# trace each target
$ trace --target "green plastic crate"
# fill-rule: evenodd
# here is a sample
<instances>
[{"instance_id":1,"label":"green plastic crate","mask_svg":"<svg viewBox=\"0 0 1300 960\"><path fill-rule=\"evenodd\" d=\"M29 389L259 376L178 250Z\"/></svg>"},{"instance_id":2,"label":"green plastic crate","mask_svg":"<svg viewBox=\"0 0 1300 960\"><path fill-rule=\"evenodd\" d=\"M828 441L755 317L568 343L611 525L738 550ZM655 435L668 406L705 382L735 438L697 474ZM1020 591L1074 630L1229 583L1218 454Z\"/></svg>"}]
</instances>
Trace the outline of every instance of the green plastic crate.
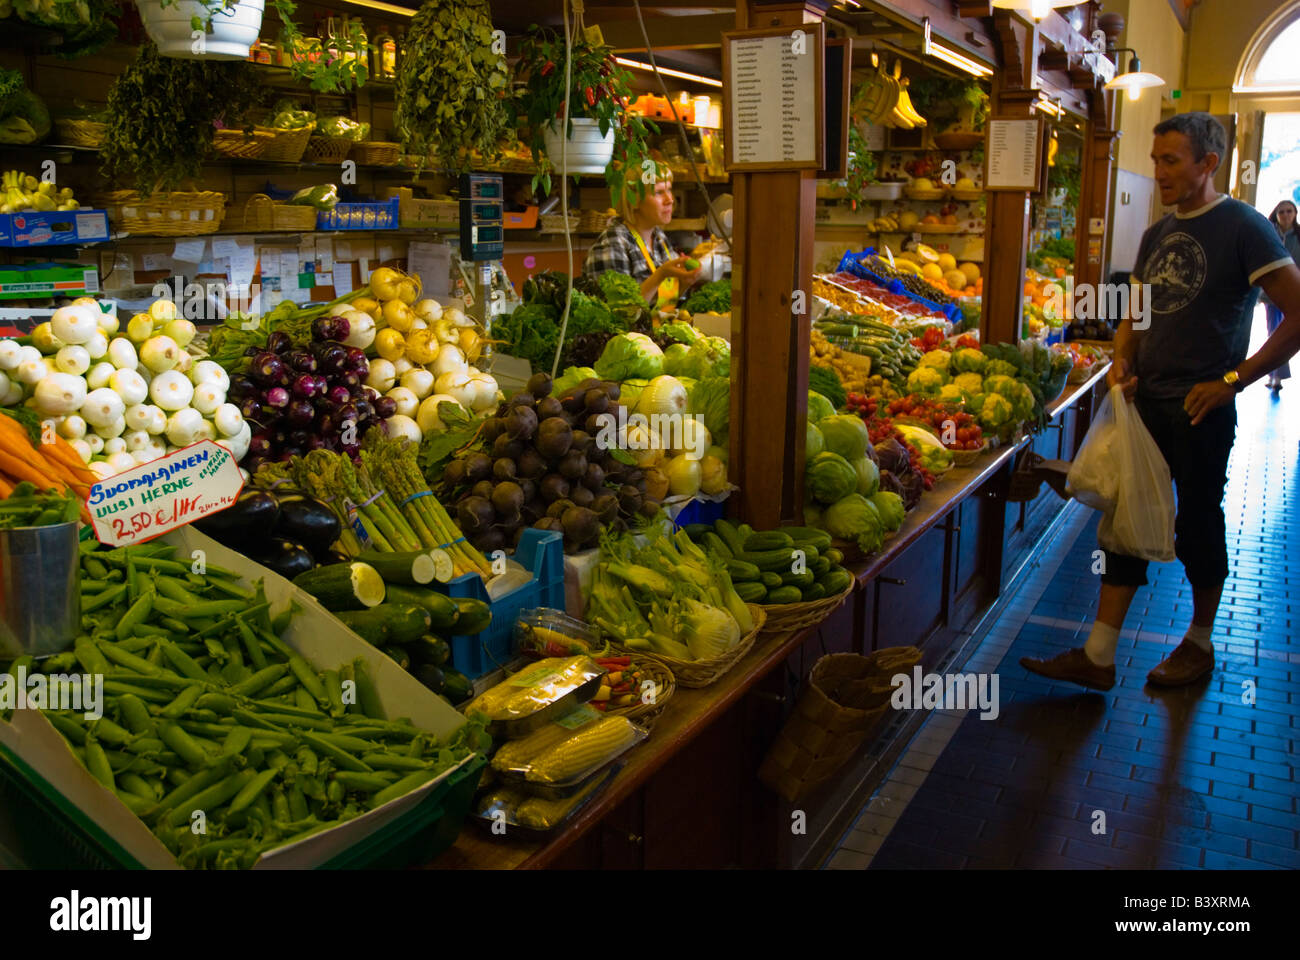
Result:
<instances>
[{"instance_id":1,"label":"green plastic crate","mask_svg":"<svg viewBox=\"0 0 1300 960\"><path fill-rule=\"evenodd\" d=\"M0 801L11 814L18 839L15 853L32 869L142 869L142 865L106 833L7 748L0 746ZM468 813L486 758L478 754L439 785L419 805L322 865L318 869L397 869L432 860L453 844Z\"/></svg>"}]
</instances>

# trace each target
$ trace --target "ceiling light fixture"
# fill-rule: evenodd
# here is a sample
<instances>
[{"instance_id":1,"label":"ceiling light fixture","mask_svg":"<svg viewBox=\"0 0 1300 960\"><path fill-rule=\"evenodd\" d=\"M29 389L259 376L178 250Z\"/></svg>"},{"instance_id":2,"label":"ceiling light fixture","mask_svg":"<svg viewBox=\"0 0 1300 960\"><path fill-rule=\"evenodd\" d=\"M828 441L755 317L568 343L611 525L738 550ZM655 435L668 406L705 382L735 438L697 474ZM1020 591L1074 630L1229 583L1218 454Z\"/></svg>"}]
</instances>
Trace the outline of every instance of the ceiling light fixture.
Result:
<instances>
[{"instance_id":1,"label":"ceiling light fixture","mask_svg":"<svg viewBox=\"0 0 1300 960\"><path fill-rule=\"evenodd\" d=\"M942 44L935 42L932 38L930 17L923 17L923 54L932 57L968 73L978 78L986 78L993 75L992 69Z\"/></svg>"},{"instance_id":2,"label":"ceiling light fixture","mask_svg":"<svg viewBox=\"0 0 1300 960\"><path fill-rule=\"evenodd\" d=\"M677 70L660 66L657 71L664 76L668 76L686 80L701 84L719 88L723 87L722 81L700 75ZM647 63L622 57L615 57L615 62L626 67L653 73L656 70Z\"/></svg>"},{"instance_id":3,"label":"ceiling light fixture","mask_svg":"<svg viewBox=\"0 0 1300 960\"><path fill-rule=\"evenodd\" d=\"M362 7L409 18L414 16L418 11L414 9L395 5L375 0L343 0L347 5L353 7Z\"/></svg>"},{"instance_id":4,"label":"ceiling light fixture","mask_svg":"<svg viewBox=\"0 0 1300 960\"><path fill-rule=\"evenodd\" d=\"M1140 59L1132 48L1118 48L1113 51L1118 62L1118 54L1126 51L1132 54L1127 70L1119 74L1104 85L1104 89L1128 91L1129 101L1138 101L1142 88L1165 86L1165 81L1157 75L1142 71Z\"/></svg>"},{"instance_id":5,"label":"ceiling light fixture","mask_svg":"<svg viewBox=\"0 0 1300 960\"><path fill-rule=\"evenodd\" d=\"M1065 112L1061 104L1057 101L1040 91L1038 95L1038 99L1033 104L1034 108L1045 114L1052 116L1059 119L1063 116Z\"/></svg>"},{"instance_id":6,"label":"ceiling light fixture","mask_svg":"<svg viewBox=\"0 0 1300 960\"><path fill-rule=\"evenodd\" d=\"M1016 10L1026 13L1036 21L1040 21L1046 18L1053 9L1068 7L1077 5L1077 0L992 0L992 5L996 8Z\"/></svg>"}]
</instances>

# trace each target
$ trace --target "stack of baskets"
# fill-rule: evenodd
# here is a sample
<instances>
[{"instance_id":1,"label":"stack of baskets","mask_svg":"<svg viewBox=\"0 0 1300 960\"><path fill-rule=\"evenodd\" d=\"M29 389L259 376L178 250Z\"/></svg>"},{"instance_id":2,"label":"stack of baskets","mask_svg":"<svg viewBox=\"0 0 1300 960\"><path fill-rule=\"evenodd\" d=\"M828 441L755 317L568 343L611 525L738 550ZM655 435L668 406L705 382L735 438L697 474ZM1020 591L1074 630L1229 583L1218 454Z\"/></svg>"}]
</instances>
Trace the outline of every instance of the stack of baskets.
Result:
<instances>
[{"instance_id":1,"label":"stack of baskets","mask_svg":"<svg viewBox=\"0 0 1300 960\"><path fill-rule=\"evenodd\" d=\"M540 231L544 233L565 233L567 224L567 232L577 232L582 218L577 214L571 213L566 216L562 214L545 214L540 216Z\"/></svg>"},{"instance_id":2,"label":"stack of baskets","mask_svg":"<svg viewBox=\"0 0 1300 960\"><path fill-rule=\"evenodd\" d=\"M253 232L290 231L298 232L315 231L317 223L317 209L308 205L298 205L276 202L264 194L255 194L242 204L229 206L224 221L227 230Z\"/></svg>"},{"instance_id":3,"label":"stack of baskets","mask_svg":"<svg viewBox=\"0 0 1300 960\"><path fill-rule=\"evenodd\" d=\"M120 190L101 195L96 203L106 210L109 218L118 230L138 235L171 236L189 236L213 233L220 228L225 212L225 195L215 191L175 191L144 196L134 190Z\"/></svg>"},{"instance_id":4,"label":"stack of baskets","mask_svg":"<svg viewBox=\"0 0 1300 960\"><path fill-rule=\"evenodd\" d=\"M582 212L578 227L579 232L586 233L599 233L603 232L612 216L608 210L587 210Z\"/></svg>"},{"instance_id":5,"label":"stack of baskets","mask_svg":"<svg viewBox=\"0 0 1300 960\"><path fill-rule=\"evenodd\" d=\"M215 131L213 141L214 151L221 156L238 159L254 159L262 157L265 147L278 136L275 131L259 127L248 133L241 129L222 129Z\"/></svg>"},{"instance_id":6,"label":"stack of baskets","mask_svg":"<svg viewBox=\"0 0 1300 960\"><path fill-rule=\"evenodd\" d=\"M848 653L827 655L817 660L793 711L758 770L760 780L789 803L798 802L833 777L863 744L889 706L894 687L891 678L920 662L921 652L917 647L890 647L866 656Z\"/></svg>"}]
</instances>

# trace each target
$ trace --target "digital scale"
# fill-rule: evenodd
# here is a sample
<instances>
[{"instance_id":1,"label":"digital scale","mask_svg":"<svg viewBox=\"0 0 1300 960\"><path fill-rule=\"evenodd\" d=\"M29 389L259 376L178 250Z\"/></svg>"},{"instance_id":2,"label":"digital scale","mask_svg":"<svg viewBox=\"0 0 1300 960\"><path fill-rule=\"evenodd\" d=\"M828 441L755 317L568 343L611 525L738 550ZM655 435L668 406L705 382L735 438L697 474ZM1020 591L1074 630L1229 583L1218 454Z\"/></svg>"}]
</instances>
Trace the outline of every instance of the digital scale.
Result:
<instances>
[{"instance_id":1,"label":"digital scale","mask_svg":"<svg viewBox=\"0 0 1300 960\"><path fill-rule=\"evenodd\" d=\"M496 174L466 173L460 176L459 223L461 261L475 264L474 275L473 303L469 311L482 325L485 339L490 339L494 316L509 312L509 302L513 295L502 261L504 254L504 188L502 175ZM485 362L491 355L491 345L484 343L483 356Z\"/></svg>"}]
</instances>

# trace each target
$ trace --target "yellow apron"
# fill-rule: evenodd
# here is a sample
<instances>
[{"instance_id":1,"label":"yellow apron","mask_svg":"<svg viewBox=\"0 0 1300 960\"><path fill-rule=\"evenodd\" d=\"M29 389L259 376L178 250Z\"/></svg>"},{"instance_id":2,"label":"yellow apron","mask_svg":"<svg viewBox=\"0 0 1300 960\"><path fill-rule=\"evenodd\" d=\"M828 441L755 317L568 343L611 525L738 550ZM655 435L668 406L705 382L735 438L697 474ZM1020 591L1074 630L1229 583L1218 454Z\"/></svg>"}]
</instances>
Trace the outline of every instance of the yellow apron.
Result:
<instances>
[{"instance_id":1,"label":"yellow apron","mask_svg":"<svg viewBox=\"0 0 1300 960\"><path fill-rule=\"evenodd\" d=\"M656 305L659 310L667 311L675 308L679 297L679 281L675 278L668 278L659 285L657 293L658 297ZM646 261L651 273L655 272L656 266L643 239L637 230L631 229L632 233L636 242Z\"/></svg>"}]
</instances>

